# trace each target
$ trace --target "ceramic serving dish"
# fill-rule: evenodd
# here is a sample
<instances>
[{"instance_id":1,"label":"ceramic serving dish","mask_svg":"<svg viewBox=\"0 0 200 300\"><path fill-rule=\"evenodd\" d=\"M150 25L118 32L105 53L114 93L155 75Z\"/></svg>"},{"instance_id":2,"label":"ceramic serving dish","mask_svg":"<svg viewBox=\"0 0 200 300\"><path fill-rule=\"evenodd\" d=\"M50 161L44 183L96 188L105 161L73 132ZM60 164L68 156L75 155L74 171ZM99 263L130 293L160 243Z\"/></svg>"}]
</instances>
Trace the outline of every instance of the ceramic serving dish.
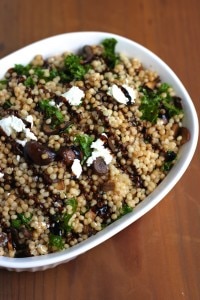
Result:
<instances>
[{"instance_id":1,"label":"ceramic serving dish","mask_svg":"<svg viewBox=\"0 0 200 300\"><path fill-rule=\"evenodd\" d=\"M119 219L97 234L67 250L51 254L41 256L25 258L14 258L0 257L0 267L10 270L21 271L32 271L43 270L54 267L62 263L65 263L105 241L122 230L141 217L162 200L176 184L180 179L190 164L196 148L198 137L198 118L192 101L188 93L180 80L170 68L167 64L162 61L158 56L139 44L124 37L110 33L100 32L74 32L55 36L36 42L13 53L0 60L0 78L2 78L8 69L16 64L21 64L25 65L29 63L35 55L40 54L46 58L67 51L76 52L86 44L90 45L99 44L103 39L113 37L118 41L116 51L125 53L128 57L135 57L139 59L145 67L156 71L160 76L161 80L170 84L174 89L177 95L183 99L184 118L183 125L189 129L191 135L189 141L181 147L177 162L163 181L159 185L147 198L137 205L133 211Z\"/></svg>"}]
</instances>

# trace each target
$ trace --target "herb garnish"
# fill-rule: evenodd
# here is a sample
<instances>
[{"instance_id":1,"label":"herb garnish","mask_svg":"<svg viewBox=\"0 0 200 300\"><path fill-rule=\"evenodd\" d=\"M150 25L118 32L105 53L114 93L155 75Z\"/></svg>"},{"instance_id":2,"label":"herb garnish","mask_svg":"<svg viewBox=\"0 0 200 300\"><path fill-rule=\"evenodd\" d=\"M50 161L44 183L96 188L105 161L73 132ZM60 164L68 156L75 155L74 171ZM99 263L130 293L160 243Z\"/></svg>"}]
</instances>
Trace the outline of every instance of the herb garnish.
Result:
<instances>
[{"instance_id":1,"label":"herb garnish","mask_svg":"<svg viewBox=\"0 0 200 300\"><path fill-rule=\"evenodd\" d=\"M72 228L69 224L69 222L72 216L73 216L77 209L78 203L76 198L69 198L65 203L66 206L71 206L71 212L69 213L64 213L56 215L55 218L56 222L59 224L59 228L61 232L65 233L69 232Z\"/></svg>"},{"instance_id":2,"label":"herb garnish","mask_svg":"<svg viewBox=\"0 0 200 300\"><path fill-rule=\"evenodd\" d=\"M90 157L92 152L91 145L94 140L94 138L93 137L86 134L84 134L80 135L82 134L75 136L74 142L78 144L81 148L81 151L82 149L84 155L83 162L87 160L88 157Z\"/></svg>"},{"instance_id":3,"label":"herb garnish","mask_svg":"<svg viewBox=\"0 0 200 300\"><path fill-rule=\"evenodd\" d=\"M22 213L18 213L20 214L17 214L17 218L16 219L12 219L11 222L11 226L17 229L20 228L21 225L23 225L27 226L30 222L32 218L32 214L30 217L24 217L26 216Z\"/></svg>"},{"instance_id":4,"label":"herb garnish","mask_svg":"<svg viewBox=\"0 0 200 300\"><path fill-rule=\"evenodd\" d=\"M142 113L141 119L149 121L154 124L155 124L157 120L160 115L162 109L164 109L166 113L167 117L171 118L172 116L180 114L183 110L181 108L176 106L173 98L170 94L169 92L169 88L170 86L166 83L162 83L159 87L153 90L148 89L143 87L140 91L144 94L143 95L141 99L141 104L139 108L139 109ZM166 93L166 97L162 97L162 93Z\"/></svg>"},{"instance_id":5,"label":"herb garnish","mask_svg":"<svg viewBox=\"0 0 200 300\"><path fill-rule=\"evenodd\" d=\"M18 75L22 75L29 76L29 72L31 68L31 65L30 64L23 66L25 65L19 64L15 64L14 68L13 69L17 74Z\"/></svg>"},{"instance_id":6,"label":"herb garnish","mask_svg":"<svg viewBox=\"0 0 200 300\"><path fill-rule=\"evenodd\" d=\"M57 107L50 104L50 101L52 100L46 99L39 101L38 105L41 110L45 115L45 117L46 119L51 118L51 125L53 126L57 126L64 122L64 117L61 112Z\"/></svg>"},{"instance_id":7,"label":"herb garnish","mask_svg":"<svg viewBox=\"0 0 200 300\"><path fill-rule=\"evenodd\" d=\"M55 234L50 233L49 238L49 245L53 247L57 248L57 250L62 250L64 247L64 241L62 237L58 235L53 235Z\"/></svg>"},{"instance_id":8,"label":"herb garnish","mask_svg":"<svg viewBox=\"0 0 200 300\"><path fill-rule=\"evenodd\" d=\"M62 215L62 216L61 220L63 225L62 224L63 229L67 232L71 230L71 226L68 225L69 221L75 212L76 212L78 204L76 199L74 198L72 198L67 200L66 205L70 205L72 208L72 213L68 214L66 214Z\"/></svg>"},{"instance_id":9,"label":"herb garnish","mask_svg":"<svg viewBox=\"0 0 200 300\"><path fill-rule=\"evenodd\" d=\"M89 69L89 65L82 65L81 62L81 57L77 55L73 54L69 54L71 55L66 56L64 63L65 63L65 71L64 71L67 81L75 80L79 80L83 79L84 75L86 74Z\"/></svg>"},{"instance_id":10,"label":"herb garnish","mask_svg":"<svg viewBox=\"0 0 200 300\"><path fill-rule=\"evenodd\" d=\"M22 76L23 75L27 77L24 83L26 87L32 87L35 85L35 81L32 79L36 76L38 80L42 79L46 81L46 82L49 81L53 80L54 78L58 76L62 77L62 74L58 73L60 72L54 68L50 68L49 71L49 75L46 75L45 72L46 68L38 66L34 66L30 64L26 65L16 64L14 68L14 70L17 74ZM30 73L30 70L33 70L33 73Z\"/></svg>"},{"instance_id":11,"label":"herb garnish","mask_svg":"<svg viewBox=\"0 0 200 300\"><path fill-rule=\"evenodd\" d=\"M117 40L113 38L108 38L103 40L102 44L104 47L103 57L104 57L107 63L110 68L114 68L118 60L118 56L115 52L115 47L117 43Z\"/></svg>"},{"instance_id":12,"label":"herb garnish","mask_svg":"<svg viewBox=\"0 0 200 300\"><path fill-rule=\"evenodd\" d=\"M129 204L125 203L124 203L121 209L121 212L120 217L121 217L133 211L133 208L127 205Z\"/></svg>"},{"instance_id":13,"label":"herb garnish","mask_svg":"<svg viewBox=\"0 0 200 300\"><path fill-rule=\"evenodd\" d=\"M170 150L166 152L165 157L165 161L162 167L162 170L168 172L172 167L176 158L177 158L177 154L173 151L170 151Z\"/></svg>"},{"instance_id":14,"label":"herb garnish","mask_svg":"<svg viewBox=\"0 0 200 300\"><path fill-rule=\"evenodd\" d=\"M35 84L35 82L31 76L27 77L28 78L24 81L24 85L27 87L33 88Z\"/></svg>"},{"instance_id":15,"label":"herb garnish","mask_svg":"<svg viewBox=\"0 0 200 300\"><path fill-rule=\"evenodd\" d=\"M6 88L8 82L5 78L4 80L0 80L0 90L4 89L5 88Z\"/></svg>"},{"instance_id":16,"label":"herb garnish","mask_svg":"<svg viewBox=\"0 0 200 300\"><path fill-rule=\"evenodd\" d=\"M11 104L10 100L6 100L2 106L4 110L6 110L10 108L11 106L12 108L12 102Z\"/></svg>"}]
</instances>

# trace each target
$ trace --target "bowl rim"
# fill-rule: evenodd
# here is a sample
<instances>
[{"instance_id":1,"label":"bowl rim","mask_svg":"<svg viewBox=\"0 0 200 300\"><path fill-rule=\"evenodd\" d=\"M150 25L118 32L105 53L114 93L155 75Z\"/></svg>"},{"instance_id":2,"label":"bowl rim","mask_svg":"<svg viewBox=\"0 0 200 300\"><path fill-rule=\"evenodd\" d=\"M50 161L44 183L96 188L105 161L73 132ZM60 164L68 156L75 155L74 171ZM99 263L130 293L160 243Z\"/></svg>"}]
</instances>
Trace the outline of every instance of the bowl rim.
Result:
<instances>
[{"instance_id":1,"label":"bowl rim","mask_svg":"<svg viewBox=\"0 0 200 300\"><path fill-rule=\"evenodd\" d=\"M185 109L189 109L189 116L192 116L192 120L190 120L193 131L188 145L182 145L183 148L188 147L185 151L187 154L187 158L185 161L177 162L175 166L170 171L164 180L157 186L155 190L140 203L136 206L132 212L124 216L93 236L82 242L68 249L58 252L39 256L24 258L13 258L1 256L0 259L0 268L5 268L11 270L15 270L19 271L30 270L34 271L43 267L48 268L66 262L91 249L118 233L137 220L159 203L172 189L180 179L188 167L194 155L197 146L199 131L199 127L197 114L193 102L183 84L171 68L157 55L139 43L120 35L114 33L99 31L74 31L51 36L37 41L9 54L0 60L0 66L8 61L17 55L19 57L21 52L31 51L32 48L35 49L41 44L48 44L56 40L68 39L73 37L76 38L87 35L88 36L98 38L99 40L108 37L112 37L117 39L119 44L124 43L132 47L134 46L138 51L142 51L145 55L149 56L159 64L163 68L165 73L168 73L184 95L187 106ZM166 178L170 178L174 179L165 186ZM66 52L68 49L67 44L66 46ZM33 53L32 57L37 53ZM4 73L7 71L5 68ZM177 169L179 170L177 174Z\"/></svg>"}]
</instances>

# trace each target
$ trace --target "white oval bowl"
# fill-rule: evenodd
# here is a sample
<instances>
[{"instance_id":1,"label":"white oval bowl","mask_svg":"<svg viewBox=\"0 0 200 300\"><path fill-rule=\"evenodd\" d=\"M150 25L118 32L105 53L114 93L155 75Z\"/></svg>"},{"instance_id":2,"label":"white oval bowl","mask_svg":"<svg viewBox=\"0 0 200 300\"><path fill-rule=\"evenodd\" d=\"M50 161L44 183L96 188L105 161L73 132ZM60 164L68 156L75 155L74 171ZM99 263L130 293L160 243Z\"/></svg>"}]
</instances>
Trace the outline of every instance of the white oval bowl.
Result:
<instances>
[{"instance_id":1,"label":"white oval bowl","mask_svg":"<svg viewBox=\"0 0 200 300\"><path fill-rule=\"evenodd\" d=\"M27 64L32 60L35 55L40 54L46 58L67 51L71 51L76 52L85 45L99 44L103 39L113 37L118 41L115 51L124 53L130 57L135 57L139 59L146 68L157 71L162 81L169 83L174 89L177 95L182 98L184 113L183 125L189 129L191 136L189 141L181 147L177 162L166 177L151 194L134 208L133 212L129 213L113 223L100 232L84 241L66 250L59 252L42 256L23 258L16 258L0 257L0 268L4 268L8 270L21 271L32 271L43 270L54 267L62 263L65 263L105 241L122 230L145 214L163 199L176 184L182 176L190 164L196 148L198 139L198 118L192 101L184 86L174 72L157 56L146 48L135 42L121 36L115 34L103 32L73 32L55 36L41 40L23 48L11 54L0 60L0 78L2 78L8 69L12 67L16 64Z\"/></svg>"}]
</instances>

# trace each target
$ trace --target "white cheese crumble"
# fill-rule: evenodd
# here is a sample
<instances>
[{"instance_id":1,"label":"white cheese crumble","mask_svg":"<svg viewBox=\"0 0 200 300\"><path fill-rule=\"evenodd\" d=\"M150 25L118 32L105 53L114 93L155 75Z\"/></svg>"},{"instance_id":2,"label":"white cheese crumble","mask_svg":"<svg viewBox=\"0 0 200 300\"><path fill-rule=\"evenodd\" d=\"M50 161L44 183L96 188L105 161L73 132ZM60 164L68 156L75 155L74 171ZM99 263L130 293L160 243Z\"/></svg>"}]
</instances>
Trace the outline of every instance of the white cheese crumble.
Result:
<instances>
[{"instance_id":1,"label":"white cheese crumble","mask_svg":"<svg viewBox=\"0 0 200 300\"><path fill-rule=\"evenodd\" d=\"M108 90L108 95L112 96L115 100L122 104L127 104L129 102L129 98L125 96L125 95L121 89L115 84L113 84ZM125 84L123 84L122 87L126 90L129 95L131 99L131 103L134 103L137 96L137 91L131 87Z\"/></svg>"},{"instance_id":2,"label":"white cheese crumble","mask_svg":"<svg viewBox=\"0 0 200 300\"><path fill-rule=\"evenodd\" d=\"M0 126L7 136L9 136L14 132L24 132L26 137L27 138L22 141L20 140L16 140L17 142L22 144L23 146L27 141L27 139L29 139L33 140L37 140L37 137L31 132L29 128L26 128L24 123L21 119L17 117L12 115L13 116L9 116L0 120ZM33 120L30 118L32 116L29 116L29 120Z\"/></svg>"},{"instance_id":3,"label":"white cheese crumble","mask_svg":"<svg viewBox=\"0 0 200 300\"><path fill-rule=\"evenodd\" d=\"M83 91L78 87L76 86L71 87L66 93L62 94L62 96L66 98L66 99L70 104L71 105L77 106L81 104L82 97L83 99L85 95Z\"/></svg>"},{"instance_id":4,"label":"white cheese crumble","mask_svg":"<svg viewBox=\"0 0 200 300\"><path fill-rule=\"evenodd\" d=\"M72 172L73 172L76 177L79 178L82 172L82 167L79 159L74 159L73 163L71 167Z\"/></svg>"},{"instance_id":5,"label":"white cheese crumble","mask_svg":"<svg viewBox=\"0 0 200 300\"><path fill-rule=\"evenodd\" d=\"M56 105L56 104L54 100L50 100L48 103L49 105L55 107Z\"/></svg>"},{"instance_id":6,"label":"white cheese crumble","mask_svg":"<svg viewBox=\"0 0 200 300\"><path fill-rule=\"evenodd\" d=\"M0 179L4 177L4 173L1 173L0 171Z\"/></svg>"},{"instance_id":7,"label":"white cheese crumble","mask_svg":"<svg viewBox=\"0 0 200 300\"><path fill-rule=\"evenodd\" d=\"M32 115L29 115L24 119L31 124L31 129L33 126L33 119Z\"/></svg>"},{"instance_id":8,"label":"white cheese crumble","mask_svg":"<svg viewBox=\"0 0 200 300\"><path fill-rule=\"evenodd\" d=\"M95 158L102 157L107 165L108 164L112 161L112 155L110 153L109 149L108 149L104 147L104 143L101 139L97 139L96 141L91 144L91 148L93 148L94 149L91 155L87 160L86 162L88 167L89 166L97 159Z\"/></svg>"},{"instance_id":9,"label":"white cheese crumble","mask_svg":"<svg viewBox=\"0 0 200 300\"><path fill-rule=\"evenodd\" d=\"M61 102L59 104L55 104L57 103L53 100L50 100L48 103L50 106L55 107L59 109L59 108L65 103Z\"/></svg>"}]
</instances>

